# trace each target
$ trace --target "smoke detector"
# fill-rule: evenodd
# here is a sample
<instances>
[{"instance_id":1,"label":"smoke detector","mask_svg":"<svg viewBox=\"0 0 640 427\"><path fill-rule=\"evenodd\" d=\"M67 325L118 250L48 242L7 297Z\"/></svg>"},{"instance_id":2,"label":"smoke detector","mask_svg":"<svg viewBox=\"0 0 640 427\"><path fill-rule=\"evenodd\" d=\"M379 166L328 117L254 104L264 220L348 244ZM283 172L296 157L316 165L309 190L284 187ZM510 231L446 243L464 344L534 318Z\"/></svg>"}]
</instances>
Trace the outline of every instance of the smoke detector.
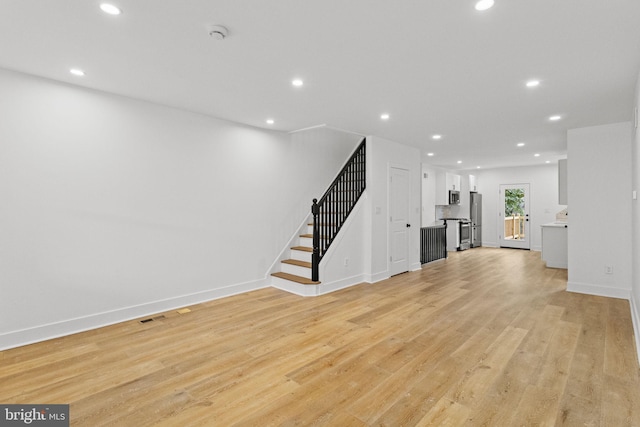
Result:
<instances>
[{"instance_id":1,"label":"smoke detector","mask_svg":"<svg viewBox=\"0 0 640 427\"><path fill-rule=\"evenodd\" d=\"M216 40L224 40L228 35L228 30L226 27L219 25L214 25L209 27L209 35Z\"/></svg>"}]
</instances>

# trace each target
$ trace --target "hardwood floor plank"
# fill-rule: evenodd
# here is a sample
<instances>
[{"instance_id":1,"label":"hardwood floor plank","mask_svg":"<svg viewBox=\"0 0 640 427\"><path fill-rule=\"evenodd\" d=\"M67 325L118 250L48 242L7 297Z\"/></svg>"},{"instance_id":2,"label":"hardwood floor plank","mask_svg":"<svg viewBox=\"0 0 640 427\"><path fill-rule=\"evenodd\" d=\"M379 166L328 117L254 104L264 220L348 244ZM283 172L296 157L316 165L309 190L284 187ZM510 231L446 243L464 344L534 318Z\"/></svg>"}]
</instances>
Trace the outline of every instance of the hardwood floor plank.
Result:
<instances>
[{"instance_id":1,"label":"hardwood floor plank","mask_svg":"<svg viewBox=\"0 0 640 427\"><path fill-rule=\"evenodd\" d=\"M515 411L539 363L541 356L521 351L517 351L502 372L487 391L486 395L476 402L466 424L468 426L502 426L521 425L514 422Z\"/></svg>"},{"instance_id":2,"label":"hardwood floor plank","mask_svg":"<svg viewBox=\"0 0 640 427\"><path fill-rule=\"evenodd\" d=\"M528 385L512 418L509 425L542 426L554 427L558 415L559 401L562 395L556 390L533 385Z\"/></svg>"},{"instance_id":3,"label":"hardwood floor plank","mask_svg":"<svg viewBox=\"0 0 640 427\"><path fill-rule=\"evenodd\" d=\"M560 403L557 418L555 422L555 426L596 426L600 425L599 421L601 417L600 405L594 405L593 401L579 397L570 393L565 393Z\"/></svg>"},{"instance_id":4,"label":"hardwood floor plank","mask_svg":"<svg viewBox=\"0 0 640 427\"><path fill-rule=\"evenodd\" d=\"M611 300L609 303L609 314L606 326L605 351L604 372L609 375L615 376L621 379L638 378L637 360L637 356L635 352L634 337L628 302L623 300Z\"/></svg>"},{"instance_id":5,"label":"hardwood floor plank","mask_svg":"<svg viewBox=\"0 0 640 427\"><path fill-rule=\"evenodd\" d=\"M614 376L609 375L605 375L603 382L601 420L600 425L605 426L625 426L634 427L640 425L640 389L636 386L629 387L629 382Z\"/></svg>"},{"instance_id":6,"label":"hardwood floor plank","mask_svg":"<svg viewBox=\"0 0 640 427\"><path fill-rule=\"evenodd\" d=\"M463 405L456 402L452 401L447 398L442 398L416 425L416 427L432 426L443 427L452 427L464 425L468 417L469 409Z\"/></svg>"},{"instance_id":7,"label":"hardwood floor plank","mask_svg":"<svg viewBox=\"0 0 640 427\"><path fill-rule=\"evenodd\" d=\"M39 345L26 346L35 351L28 356L19 353L19 349L6 351L6 356L2 360L2 364L0 367L0 380L32 369L73 358L79 356L83 356L98 351L99 347L95 344L85 344L66 348L62 348L57 351L53 350L46 353L40 350L43 346Z\"/></svg>"},{"instance_id":8,"label":"hardwood floor plank","mask_svg":"<svg viewBox=\"0 0 640 427\"><path fill-rule=\"evenodd\" d=\"M536 354L543 354L547 348L552 336L551 332L553 331L560 320L565 310L563 307L561 307L550 305L545 305L540 316L536 316L538 320L533 326L530 333L526 338L523 343L521 350Z\"/></svg>"},{"instance_id":9,"label":"hardwood floor plank","mask_svg":"<svg viewBox=\"0 0 640 427\"><path fill-rule=\"evenodd\" d=\"M499 376L524 338L528 331L523 329L515 328L508 326L499 337L494 340L474 366L465 372L457 385L450 390L447 396L451 401L459 403L471 408L483 397L489 388Z\"/></svg>"},{"instance_id":10,"label":"hardwood floor plank","mask_svg":"<svg viewBox=\"0 0 640 427\"><path fill-rule=\"evenodd\" d=\"M581 329L580 325L570 322L566 322L562 321L557 325L551 338L546 352L545 352L537 378L536 384L542 387L559 391L559 395L563 393L568 379L575 350Z\"/></svg>"}]
</instances>

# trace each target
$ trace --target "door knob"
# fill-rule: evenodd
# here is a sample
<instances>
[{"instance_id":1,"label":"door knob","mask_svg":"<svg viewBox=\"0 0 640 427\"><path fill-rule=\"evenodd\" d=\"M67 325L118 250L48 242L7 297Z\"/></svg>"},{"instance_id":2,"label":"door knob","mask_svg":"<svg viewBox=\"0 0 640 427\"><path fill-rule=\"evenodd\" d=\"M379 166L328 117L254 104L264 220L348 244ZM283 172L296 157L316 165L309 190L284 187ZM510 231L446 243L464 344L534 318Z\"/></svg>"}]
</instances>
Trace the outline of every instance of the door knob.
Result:
<instances>
[{"instance_id":1,"label":"door knob","mask_svg":"<svg viewBox=\"0 0 640 427\"><path fill-rule=\"evenodd\" d=\"M410 224L406 224L407 229L408 228L412 226Z\"/></svg>"}]
</instances>

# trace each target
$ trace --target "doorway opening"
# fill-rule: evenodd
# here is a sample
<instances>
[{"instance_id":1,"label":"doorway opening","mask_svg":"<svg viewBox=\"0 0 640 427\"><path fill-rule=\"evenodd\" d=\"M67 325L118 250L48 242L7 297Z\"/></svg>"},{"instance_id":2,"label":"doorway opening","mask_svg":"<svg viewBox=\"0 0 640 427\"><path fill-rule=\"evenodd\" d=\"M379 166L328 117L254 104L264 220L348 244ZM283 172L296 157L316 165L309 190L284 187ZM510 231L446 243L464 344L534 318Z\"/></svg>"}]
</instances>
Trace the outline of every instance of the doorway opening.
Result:
<instances>
[{"instance_id":1,"label":"doorway opening","mask_svg":"<svg viewBox=\"0 0 640 427\"><path fill-rule=\"evenodd\" d=\"M499 222L500 226L498 228L500 246L509 248L530 249L529 216L529 184L504 184L500 186L500 205L498 210Z\"/></svg>"}]
</instances>

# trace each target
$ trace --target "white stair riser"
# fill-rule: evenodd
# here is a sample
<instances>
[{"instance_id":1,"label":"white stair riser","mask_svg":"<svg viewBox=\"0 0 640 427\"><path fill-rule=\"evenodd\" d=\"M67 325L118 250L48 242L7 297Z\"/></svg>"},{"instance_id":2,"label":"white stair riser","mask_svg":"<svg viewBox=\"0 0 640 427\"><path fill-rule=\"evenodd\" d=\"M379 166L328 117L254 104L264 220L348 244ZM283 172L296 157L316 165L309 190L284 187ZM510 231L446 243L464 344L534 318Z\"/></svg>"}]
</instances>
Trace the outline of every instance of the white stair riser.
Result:
<instances>
[{"instance_id":1,"label":"white stair riser","mask_svg":"<svg viewBox=\"0 0 640 427\"><path fill-rule=\"evenodd\" d=\"M313 240L312 238L304 237L299 237L299 246L309 247L313 247Z\"/></svg>"},{"instance_id":2,"label":"white stair riser","mask_svg":"<svg viewBox=\"0 0 640 427\"><path fill-rule=\"evenodd\" d=\"M312 236L313 232L313 225L308 225L307 228L307 233L305 234L311 234Z\"/></svg>"},{"instance_id":3,"label":"white stair riser","mask_svg":"<svg viewBox=\"0 0 640 427\"><path fill-rule=\"evenodd\" d=\"M291 259L300 260L302 261L311 262L312 257L312 253L310 252L294 250L291 250Z\"/></svg>"},{"instance_id":4,"label":"white stair riser","mask_svg":"<svg viewBox=\"0 0 640 427\"><path fill-rule=\"evenodd\" d=\"M286 263L281 263L281 272L287 273L311 279L311 269L309 268L299 266Z\"/></svg>"},{"instance_id":5,"label":"white stair riser","mask_svg":"<svg viewBox=\"0 0 640 427\"><path fill-rule=\"evenodd\" d=\"M276 277L272 277L272 286L292 292L298 295L303 296L315 296L319 295L319 285L305 285L290 281L280 278Z\"/></svg>"}]
</instances>

